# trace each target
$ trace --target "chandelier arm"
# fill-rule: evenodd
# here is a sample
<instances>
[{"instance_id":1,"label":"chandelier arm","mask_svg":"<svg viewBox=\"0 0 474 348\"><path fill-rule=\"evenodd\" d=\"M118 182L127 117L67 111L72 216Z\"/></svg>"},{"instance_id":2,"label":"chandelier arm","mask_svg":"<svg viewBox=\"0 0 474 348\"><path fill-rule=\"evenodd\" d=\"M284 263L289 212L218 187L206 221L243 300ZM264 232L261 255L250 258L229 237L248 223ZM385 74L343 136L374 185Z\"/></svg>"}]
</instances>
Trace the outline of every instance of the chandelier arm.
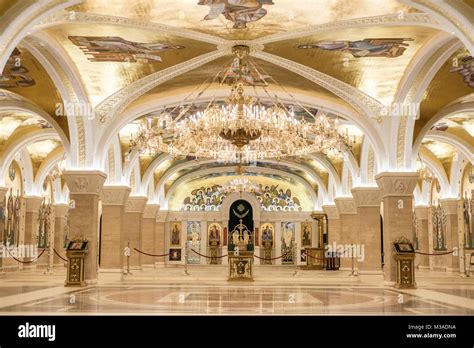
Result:
<instances>
[{"instance_id":1,"label":"chandelier arm","mask_svg":"<svg viewBox=\"0 0 474 348\"><path fill-rule=\"evenodd\" d=\"M305 111L314 119L316 120L316 116L311 112L294 97L294 95L289 92L277 81L270 75L267 74L265 70L259 66L256 62L254 64L253 60L251 63L252 65L255 64L255 69L258 67L262 70L264 74L268 75L270 79L279 87L283 90L283 92L289 95L298 106L299 106Z\"/></svg>"}]
</instances>

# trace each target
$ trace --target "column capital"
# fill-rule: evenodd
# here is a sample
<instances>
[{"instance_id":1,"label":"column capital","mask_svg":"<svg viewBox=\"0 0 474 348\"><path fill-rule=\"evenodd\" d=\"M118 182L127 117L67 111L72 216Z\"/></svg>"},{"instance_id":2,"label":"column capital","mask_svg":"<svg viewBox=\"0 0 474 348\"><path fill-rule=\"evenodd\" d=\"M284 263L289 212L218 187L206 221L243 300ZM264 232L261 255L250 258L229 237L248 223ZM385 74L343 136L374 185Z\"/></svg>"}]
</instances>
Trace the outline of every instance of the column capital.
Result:
<instances>
[{"instance_id":1,"label":"column capital","mask_svg":"<svg viewBox=\"0 0 474 348\"><path fill-rule=\"evenodd\" d=\"M125 212L128 213L143 213L143 212L145 208L147 200L148 202L148 197L144 196L129 196L129 197L125 206Z\"/></svg>"},{"instance_id":2,"label":"column capital","mask_svg":"<svg viewBox=\"0 0 474 348\"><path fill-rule=\"evenodd\" d=\"M57 218L64 218L67 213L69 208L68 204L54 204L54 210L56 219Z\"/></svg>"},{"instance_id":3,"label":"column capital","mask_svg":"<svg viewBox=\"0 0 474 348\"><path fill-rule=\"evenodd\" d=\"M25 199L26 207L26 212L38 212L41 205L43 201L43 198L39 196L25 196L24 199Z\"/></svg>"},{"instance_id":4,"label":"column capital","mask_svg":"<svg viewBox=\"0 0 474 348\"><path fill-rule=\"evenodd\" d=\"M328 219L339 219L339 214L336 205L323 205L322 208L325 214L327 215Z\"/></svg>"},{"instance_id":5,"label":"column capital","mask_svg":"<svg viewBox=\"0 0 474 348\"><path fill-rule=\"evenodd\" d=\"M383 172L376 175L375 179L382 192L383 197L390 196L412 196L415 187L418 181L419 174L416 172Z\"/></svg>"},{"instance_id":6,"label":"column capital","mask_svg":"<svg viewBox=\"0 0 474 348\"><path fill-rule=\"evenodd\" d=\"M451 215L453 214L457 214L457 210L460 200L456 198L447 198L443 199L440 199L439 202L442 207L445 211L446 213Z\"/></svg>"},{"instance_id":7,"label":"column capital","mask_svg":"<svg viewBox=\"0 0 474 348\"><path fill-rule=\"evenodd\" d=\"M100 195L101 200L103 205L112 206L125 206L131 192L131 188L127 186L103 186Z\"/></svg>"},{"instance_id":8,"label":"column capital","mask_svg":"<svg viewBox=\"0 0 474 348\"><path fill-rule=\"evenodd\" d=\"M339 198L335 198L335 202L339 215L344 214L357 214L356 206L353 198L351 197L337 197Z\"/></svg>"},{"instance_id":9,"label":"column capital","mask_svg":"<svg viewBox=\"0 0 474 348\"><path fill-rule=\"evenodd\" d=\"M382 194L380 188L376 187L354 187L351 191L353 196L356 207L380 207L381 199Z\"/></svg>"},{"instance_id":10,"label":"column capital","mask_svg":"<svg viewBox=\"0 0 474 348\"><path fill-rule=\"evenodd\" d=\"M151 218L156 219L157 215L158 211L159 213L160 205L158 204L146 204L144 210L144 218Z\"/></svg>"},{"instance_id":11,"label":"column capital","mask_svg":"<svg viewBox=\"0 0 474 348\"><path fill-rule=\"evenodd\" d=\"M426 205L420 205L414 207L414 212L417 219L426 220L428 219L430 207Z\"/></svg>"},{"instance_id":12,"label":"column capital","mask_svg":"<svg viewBox=\"0 0 474 348\"><path fill-rule=\"evenodd\" d=\"M72 171L66 171L62 174L65 180L71 194L94 194L99 195L103 185L108 175L100 171L88 171L74 170Z\"/></svg>"}]
</instances>

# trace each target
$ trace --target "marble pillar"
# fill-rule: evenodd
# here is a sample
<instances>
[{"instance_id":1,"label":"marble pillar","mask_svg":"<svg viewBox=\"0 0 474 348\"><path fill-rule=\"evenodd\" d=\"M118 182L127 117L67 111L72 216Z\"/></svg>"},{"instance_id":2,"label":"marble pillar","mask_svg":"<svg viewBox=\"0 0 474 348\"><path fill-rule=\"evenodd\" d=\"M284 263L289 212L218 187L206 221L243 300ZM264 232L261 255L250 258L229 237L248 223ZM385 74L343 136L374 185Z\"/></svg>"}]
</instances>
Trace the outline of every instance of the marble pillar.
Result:
<instances>
[{"instance_id":1,"label":"marble pillar","mask_svg":"<svg viewBox=\"0 0 474 348\"><path fill-rule=\"evenodd\" d=\"M328 220L328 245L333 245L333 243L339 244L340 242L341 227L340 222L340 217L336 205L323 205L322 207L324 212L327 216Z\"/></svg>"},{"instance_id":2,"label":"marble pillar","mask_svg":"<svg viewBox=\"0 0 474 348\"><path fill-rule=\"evenodd\" d=\"M140 250L150 254L154 254L155 244L154 238L155 238L156 219L160 206L157 204L146 204L143 215L141 233L141 246ZM155 262L155 257L139 254L139 263L145 268L154 268Z\"/></svg>"},{"instance_id":3,"label":"marble pillar","mask_svg":"<svg viewBox=\"0 0 474 348\"><path fill-rule=\"evenodd\" d=\"M350 257L352 253L347 250L355 244L358 244L359 231L358 226L359 221L355 204L354 199L350 197L339 197L334 200L340 217L340 227L341 225L340 241L337 245L344 245L344 250L346 251L341 257L341 270L352 270L353 259ZM357 269L357 262L354 260L354 268Z\"/></svg>"},{"instance_id":4,"label":"marble pillar","mask_svg":"<svg viewBox=\"0 0 474 348\"><path fill-rule=\"evenodd\" d=\"M85 280L86 284L93 284L97 282L98 264L98 249L99 227L99 196L106 178L106 174L99 171L85 171L75 170L63 172L63 176L69 189L69 195L71 204L69 210L70 238L79 237L85 238L89 241L88 246L88 253L85 259L85 264L84 268Z\"/></svg>"},{"instance_id":5,"label":"marble pillar","mask_svg":"<svg viewBox=\"0 0 474 348\"><path fill-rule=\"evenodd\" d=\"M165 223L167 215L167 211L158 211L155 221L154 238L154 254L162 255L169 253L165 248ZM169 257L155 257L154 262L155 268L164 267L166 261Z\"/></svg>"},{"instance_id":6,"label":"marble pillar","mask_svg":"<svg viewBox=\"0 0 474 348\"><path fill-rule=\"evenodd\" d=\"M418 173L414 172L385 172L376 175L376 181L382 192L383 212L383 233L384 255L384 279L387 285L394 285L396 281L396 268L395 251L393 243L402 237L411 240L413 232L413 191L416 185L418 178Z\"/></svg>"},{"instance_id":7,"label":"marble pillar","mask_svg":"<svg viewBox=\"0 0 474 348\"><path fill-rule=\"evenodd\" d=\"M25 219L25 226L24 245L30 246L31 245L38 245L38 239L37 241L39 223L38 219L39 215L39 209L42 203L43 198L38 196L26 196L25 199L26 206ZM27 263L23 265L25 269L35 269L38 261L31 263ZM40 258L46 258L47 254L46 250ZM32 259L26 256L22 261L29 261Z\"/></svg>"},{"instance_id":8,"label":"marble pillar","mask_svg":"<svg viewBox=\"0 0 474 348\"><path fill-rule=\"evenodd\" d=\"M0 202L3 202L6 194L8 190L6 187L0 187ZM1 255L0 260L0 274L4 272L3 265L4 265L3 261L6 256L7 255ZM3 245L3 227L2 230L0 232L0 239L2 242ZM6 209L6 207L3 208Z\"/></svg>"},{"instance_id":9,"label":"marble pillar","mask_svg":"<svg viewBox=\"0 0 474 348\"><path fill-rule=\"evenodd\" d=\"M418 238L418 251L424 253L429 253L430 249L428 224L429 218L429 206L415 206L414 211L416 218L417 226L416 226ZM429 255L416 254L416 258L415 263L418 269L423 270L421 269L429 270Z\"/></svg>"},{"instance_id":10,"label":"marble pillar","mask_svg":"<svg viewBox=\"0 0 474 348\"><path fill-rule=\"evenodd\" d=\"M446 270L452 272L460 272L460 261L459 254L460 250L458 220L458 210L459 200L454 198L450 199L441 199L440 204L443 209L447 219L446 224L446 240L447 250L451 252L454 248L456 251L448 255L442 256L436 256L439 257L444 257L447 266Z\"/></svg>"},{"instance_id":11,"label":"marble pillar","mask_svg":"<svg viewBox=\"0 0 474 348\"><path fill-rule=\"evenodd\" d=\"M140 253L133 249L136 248L141 250L141 234L143 214L148 198L143 196L129 196L123 217L123 225L124 237L121 249L122 251L129 243L131 248L130 265L130 269L141 269L141 263L140 265L141 258Z\"/></svg>"},{"instance_id":12,"label":"marble pillar","mask_svg":"<svg viewBox=\"0 0 474 348\"><path fill-rule=\"evenodd\" d=\"M379 187L353 187L352 192L357 212L359 231L358 243L363 251L363 261L358 261L359 274L376 275L382 276L381 243L381 230L380 213L381 193Z\"/></svg>"},{"instance_id":13,"label":"marble pillar","mask_svg":"<svg viewBox=\"0 0 474 348\"><path fill-rule=\"evenodd\" d=\"M66 258L65 245L66 214L69 208L67 204L55 204L54 207L55 214L54 225L55 234L54 235L54 248L62 257ZM64 261L54 253L54 257L53 262L54 266L60 267L64 267Z\"/></svg>"},{"instance_id":14,"label":"marble pillar","mask_svg":"<svg viewBox=\"0 0 474 348\"><path fill-rule=\"evenodd\" d=\"M100 273L122 273L124 252L123 247L124 232L123 231L123 217L125 210L125 206L131 190L128 186L104 186L101 193L102 211L102 225L101 246Z\"/></svg>"}]
</instances>

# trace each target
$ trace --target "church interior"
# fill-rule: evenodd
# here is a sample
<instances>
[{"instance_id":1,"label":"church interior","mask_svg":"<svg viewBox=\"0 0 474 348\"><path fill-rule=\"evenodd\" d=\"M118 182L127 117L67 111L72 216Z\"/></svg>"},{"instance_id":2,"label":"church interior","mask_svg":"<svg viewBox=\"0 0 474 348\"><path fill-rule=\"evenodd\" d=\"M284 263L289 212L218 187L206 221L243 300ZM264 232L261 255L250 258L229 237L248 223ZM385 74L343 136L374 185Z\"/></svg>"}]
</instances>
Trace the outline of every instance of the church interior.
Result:
<instances>
[{"instance_id":1,"label":"church interior","mask_svg":"<svg viewBox=\"0 0 474 348\"><path fill-rule=\"evenodd\" d=\"M474 315L474 0L297 0L0 0L0 316L45 314L62 315L390 315Z\"/></svg>"}]
</instances>

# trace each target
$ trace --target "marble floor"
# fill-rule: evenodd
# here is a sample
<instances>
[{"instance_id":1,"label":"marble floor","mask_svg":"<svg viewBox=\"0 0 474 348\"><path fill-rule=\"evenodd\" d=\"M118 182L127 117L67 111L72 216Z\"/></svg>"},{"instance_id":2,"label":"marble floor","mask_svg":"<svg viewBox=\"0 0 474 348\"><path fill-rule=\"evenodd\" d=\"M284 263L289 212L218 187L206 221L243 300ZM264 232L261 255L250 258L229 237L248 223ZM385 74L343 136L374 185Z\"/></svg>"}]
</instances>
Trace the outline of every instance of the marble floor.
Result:
<instances>
[{"instance_id":1,"label":"marble floor","mask_svg":"<svg viewBox=\"0 0 474 348\"><path fill-rule=\"evenodd\" d=\"M188 276L178 267L134 271L133 275L125 276L101 273L97 284L81 288L64 287L65 269L55 269L53 275L44 275L42 270L10 272L0 275L0 315L88 315L92 314L105 315L115 314L138 315L356 315L474 315L474 279L451 274L430 272L417 272L418 289L402 290L384 286L383 282L372 278L350 277L348 271L329 271L299 270L295 267L255 266L255 282L227 282L227 268L222 266L188 266Z\"/></svg>"}]
</instances>

